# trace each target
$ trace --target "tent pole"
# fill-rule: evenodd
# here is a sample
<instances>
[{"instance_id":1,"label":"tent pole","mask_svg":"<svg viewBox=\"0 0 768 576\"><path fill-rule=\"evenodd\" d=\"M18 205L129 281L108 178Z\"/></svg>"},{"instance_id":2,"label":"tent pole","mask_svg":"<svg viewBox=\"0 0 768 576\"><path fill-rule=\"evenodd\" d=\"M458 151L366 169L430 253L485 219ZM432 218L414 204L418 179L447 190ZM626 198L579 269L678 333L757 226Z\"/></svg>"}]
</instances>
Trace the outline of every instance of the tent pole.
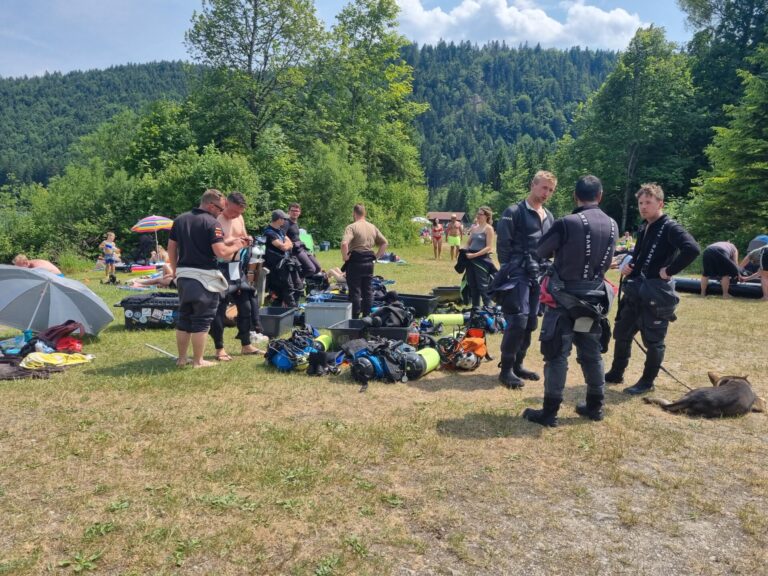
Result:
<instances>
[{"instance_id":1,"label":"tent pole","mask_svg":"<svg viewBox=\"0 0 768 576\"><path fill-rule=\"evenodd\" d=\"M32 315L29 323L27 329L28 330L30 329L34 321L50 285L50 283L46 282L43 290L41 294L35 310Z\"/></svg>"}]
</instances>

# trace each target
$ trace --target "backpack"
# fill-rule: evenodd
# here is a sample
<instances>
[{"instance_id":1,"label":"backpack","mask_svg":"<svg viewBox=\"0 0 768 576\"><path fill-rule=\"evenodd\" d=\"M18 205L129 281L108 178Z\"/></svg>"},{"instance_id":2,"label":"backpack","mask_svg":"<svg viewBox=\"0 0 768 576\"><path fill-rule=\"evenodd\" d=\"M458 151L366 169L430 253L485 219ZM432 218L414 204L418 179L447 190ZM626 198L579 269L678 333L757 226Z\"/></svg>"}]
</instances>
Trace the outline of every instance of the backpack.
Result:
<instances>
[{"instance_id":1,"label":"backpack","mask_svg":"<svg viewBox=\"0 0 768 576\"><path fill-rule=\"evenodd\" d=\"M50 327L42 332L38 333L37 338L49 344L51 347L55 349L59 340L63 337L71 335L74 331L79 331L80 335L86 335L86 328L80 323L73 320L68 320L62 324L61 324Z\"/></svg>"}]
</instances>

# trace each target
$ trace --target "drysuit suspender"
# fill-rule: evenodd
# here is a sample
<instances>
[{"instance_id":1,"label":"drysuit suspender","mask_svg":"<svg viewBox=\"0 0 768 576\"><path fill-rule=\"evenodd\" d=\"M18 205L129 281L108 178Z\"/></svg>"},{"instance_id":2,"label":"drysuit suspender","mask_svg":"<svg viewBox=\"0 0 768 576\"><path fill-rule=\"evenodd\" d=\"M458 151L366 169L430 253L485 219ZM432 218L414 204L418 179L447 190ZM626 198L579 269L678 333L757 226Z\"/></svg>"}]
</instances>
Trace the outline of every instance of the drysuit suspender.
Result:
<instances>
[{"instance_id":1,"label":"drysuit suspender","mask_svg":"<svg viewBox=\"0 0 768 576\"><path fill-rule=\"evenodd\" d=\"M590 265L592 249L591 225L582 211L577 214L581 220L584 229L585 249L584 253L585 259L582 275L582 280L591 280L603 274L604 266L612 252L613 245L616 232L614 220L610 218L611 226L611 230L607 247L602 259L598 266L594 270L590 270Z\"/></svg>"}]
</instances>

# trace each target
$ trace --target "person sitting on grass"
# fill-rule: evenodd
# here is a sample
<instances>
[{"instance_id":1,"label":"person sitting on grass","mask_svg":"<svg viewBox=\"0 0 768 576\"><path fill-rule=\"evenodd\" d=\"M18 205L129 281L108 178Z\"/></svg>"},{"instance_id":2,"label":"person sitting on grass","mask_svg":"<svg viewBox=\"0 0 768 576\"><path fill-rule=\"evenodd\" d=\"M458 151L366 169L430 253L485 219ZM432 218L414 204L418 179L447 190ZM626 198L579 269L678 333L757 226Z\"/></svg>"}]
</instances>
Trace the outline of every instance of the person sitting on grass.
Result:
<instances>
[{"instance_id":1,"label":"person sitting on grass","mask_svg":"<svg viewBox=\"0 0 768 576\"><path fill-rule=\"evenodd\" d=\"M19 267L47 270L52 273L58 275L63 276L61 270L49 261L42 259L30 259L24 254L19 254L12 259L12 264Z\"/></svg>"},{"instance_id":2,"label":"person sitting on grass","mask_svg":"<svg viewBox=\"0 0 768 576\"><path fill-rule=\"evenodd\" d=\"M136 279L131 282L130 286L134 288L140 288L153 286L157 286L161 288L176 288L175 280L172 269L169 263L166 262L163 267L161 275L156 274L149 277Z\"/></svg>"}]
</instances>

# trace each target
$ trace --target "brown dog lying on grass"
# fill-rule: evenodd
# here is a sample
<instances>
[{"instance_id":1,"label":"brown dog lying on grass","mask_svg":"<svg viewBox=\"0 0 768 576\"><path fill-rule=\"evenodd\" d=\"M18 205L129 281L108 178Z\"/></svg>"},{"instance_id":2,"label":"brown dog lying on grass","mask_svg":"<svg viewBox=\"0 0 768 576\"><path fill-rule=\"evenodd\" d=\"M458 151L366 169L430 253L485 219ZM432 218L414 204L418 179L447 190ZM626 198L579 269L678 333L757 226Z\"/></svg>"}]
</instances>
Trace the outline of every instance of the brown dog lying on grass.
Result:
<instances>
[{"instance_id":1,"label":"brown dog lying on grass","mask_svg":"<svg viewBox=\"0 0 768 576\"><path fill-rule=\"evenodd\" d=\"M757 397L746 377L734 376L721 376L712 372L708 372L709 379L713 383L713 388L700 388L692 390L675 402L671 402L658 398L644 398L645 403L658 405L666 411L674 413L685 413L691 416L700 416L710 418L729 416L741 416L751 411L760 412L766 412L766 403L764 399Z\"/></svg>"}]
</instances>

